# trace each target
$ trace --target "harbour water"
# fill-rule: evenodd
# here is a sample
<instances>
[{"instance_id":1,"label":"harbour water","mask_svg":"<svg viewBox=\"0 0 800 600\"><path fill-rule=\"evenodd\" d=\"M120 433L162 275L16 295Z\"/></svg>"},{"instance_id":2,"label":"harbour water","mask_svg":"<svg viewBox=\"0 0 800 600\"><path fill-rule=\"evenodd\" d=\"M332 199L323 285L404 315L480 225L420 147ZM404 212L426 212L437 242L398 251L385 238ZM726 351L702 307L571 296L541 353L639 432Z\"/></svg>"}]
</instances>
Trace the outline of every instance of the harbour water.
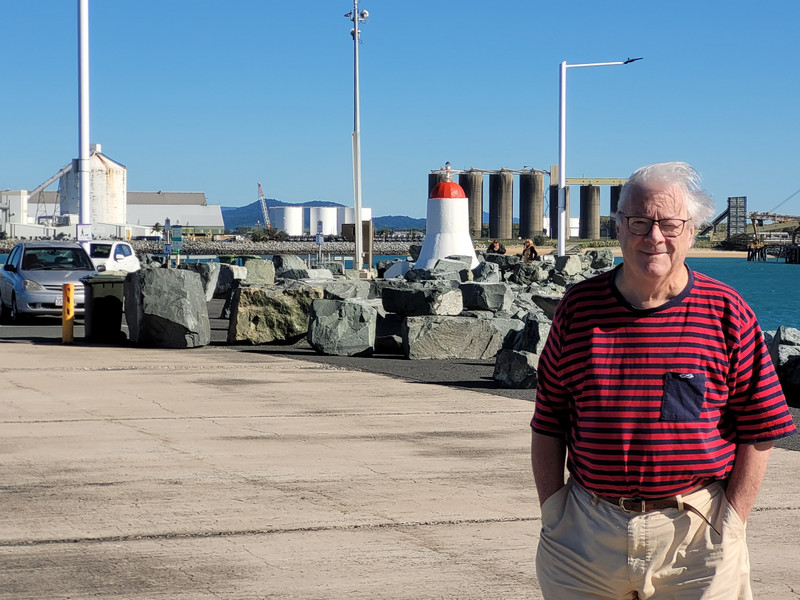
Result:
<instances>
[{"instance_id":1,"label":"harbour water","mask_svg":"<svg viewBox=\"0 0 800 600\"><path fill-rule=\"evenodd\" d=\"M734 287L754 310L763 330L768 331L773 330L782 325L800 328L800 300L798 296L800 280L800 265L777 262L773 259L767 262L749 262L742 258L698 258L687 258L687 264L694 270L698 271Z\"/></svg>"}]
</instances>

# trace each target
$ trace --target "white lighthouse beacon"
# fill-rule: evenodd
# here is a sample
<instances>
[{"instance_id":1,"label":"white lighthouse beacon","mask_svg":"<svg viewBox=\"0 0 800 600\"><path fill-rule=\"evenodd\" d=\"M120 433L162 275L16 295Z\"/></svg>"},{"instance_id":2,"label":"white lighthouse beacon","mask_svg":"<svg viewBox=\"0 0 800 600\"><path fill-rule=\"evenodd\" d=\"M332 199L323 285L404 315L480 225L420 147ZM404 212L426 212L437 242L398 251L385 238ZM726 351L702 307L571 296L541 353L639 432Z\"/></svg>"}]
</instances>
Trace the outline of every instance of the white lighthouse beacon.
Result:
<instances>
[{"instance_id":1,"label":"white lighthouse beacon","mask_svg":"<svg viewBox=\"0 0 800 600\"><path fill-rule=\"evenodd\" d=\"M451 181L451 176L448 172L447 180L437 184L431 192L427 205L426 233L419 256L413 269L431 269L438 260L451 256L467 256L471 258L471 270L479 265L469 228L469 213L468 200L463 189L458 183Z\"/></svg>"}]
</instances>

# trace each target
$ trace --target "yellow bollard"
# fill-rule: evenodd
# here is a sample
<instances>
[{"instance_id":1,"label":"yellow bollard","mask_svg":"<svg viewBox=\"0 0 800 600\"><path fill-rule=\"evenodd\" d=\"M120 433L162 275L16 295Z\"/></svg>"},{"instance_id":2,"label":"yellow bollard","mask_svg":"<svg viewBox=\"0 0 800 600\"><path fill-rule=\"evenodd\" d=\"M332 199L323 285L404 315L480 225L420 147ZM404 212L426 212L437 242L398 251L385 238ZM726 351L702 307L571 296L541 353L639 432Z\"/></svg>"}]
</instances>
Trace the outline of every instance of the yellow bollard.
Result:
<instances>
[{"instance_id":1,"label":"yellow bollard","mask_svg":"<svg viewBox=\"0 0 800 600\"><path fill-rule=\"evenodd\" d=\"M74 284L69 283L62 286L63 291L62 316L62 343L73 343L74 339L74 318L75 314L74 305Z\"/></svg>"}]
</instances>

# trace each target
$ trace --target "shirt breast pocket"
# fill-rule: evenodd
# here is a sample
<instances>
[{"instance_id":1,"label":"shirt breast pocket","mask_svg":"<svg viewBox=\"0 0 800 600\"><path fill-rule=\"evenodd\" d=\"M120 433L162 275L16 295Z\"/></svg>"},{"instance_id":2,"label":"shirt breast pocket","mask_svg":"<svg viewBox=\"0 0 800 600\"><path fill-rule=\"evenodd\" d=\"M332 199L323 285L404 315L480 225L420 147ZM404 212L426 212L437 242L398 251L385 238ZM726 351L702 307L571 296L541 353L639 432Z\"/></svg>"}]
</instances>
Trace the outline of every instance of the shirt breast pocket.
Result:
<instances>
[{"instance_id":1,"label":"shirt breast pocket","mask_svg":"<svg viewBox=\"0 0 800 600\"><path fill-rule=\"evenodd\" d=\"M706 378L703 373L691 372L667 372L665 376L660 419L664 421L681 422L696 421L700 419L702 409L705 397L706 385Z\"/></svg>"}]
</instances>

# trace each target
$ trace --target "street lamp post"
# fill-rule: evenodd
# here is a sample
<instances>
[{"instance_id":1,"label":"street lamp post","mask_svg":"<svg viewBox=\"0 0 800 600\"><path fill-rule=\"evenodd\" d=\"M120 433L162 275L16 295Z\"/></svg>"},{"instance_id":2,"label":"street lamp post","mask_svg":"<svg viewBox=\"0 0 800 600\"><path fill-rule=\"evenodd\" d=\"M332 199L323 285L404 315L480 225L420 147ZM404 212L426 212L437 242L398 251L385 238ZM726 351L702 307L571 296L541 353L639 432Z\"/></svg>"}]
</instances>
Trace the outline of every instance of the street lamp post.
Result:
<instances>
[{"instance_id":1,"label":"street lamp post","mask_svg":"<svg viewBox=\"0 0 800 600\"><path fill-rule=\"evenodd\" d=\"M568 215L566 215L566 94L566 77L568 68L608 66L628 64L643 59L641 58L628 59L623 61L595 63L569 64L565 61L560 63L559 92L559 140L558 205L558 223L557 256L563 256L566 252L566 242L568 226Z\"/></svg>"},{"instance_id":2,"label":"street lamp post","mask_svg":"<svg viewBox=\"0 0 800 600\"><path fill-rule=\"evenodd\" d=\"M78 0L78 28L79 42L78 46L79 68L79 147L78 170L79 192L79 225L77 229L77 239L88 249L88 244L92 237L91 232L91 199L89 169L90 149L89 84L89 0Z\"/></svg>"},{"instance_id":3,"label":"street lamp post","mask_svg":"<svg viewBox=\"0 0 800 600\"><path fill-rule=\"evenodd\" d=\"M360 106L359 83L359 53L358 48L360 40L359 23L365 23L369 15L367 10L358 11L358 0L353 0L353 8L351 12L345 15L354 24L350 32L354 42L354 129L352 135L354 202L354 222L355 253L353 267L360 272L363 268L363 229L361 217L361 160L360 137Z\"/></svg>"}]
</instances>

